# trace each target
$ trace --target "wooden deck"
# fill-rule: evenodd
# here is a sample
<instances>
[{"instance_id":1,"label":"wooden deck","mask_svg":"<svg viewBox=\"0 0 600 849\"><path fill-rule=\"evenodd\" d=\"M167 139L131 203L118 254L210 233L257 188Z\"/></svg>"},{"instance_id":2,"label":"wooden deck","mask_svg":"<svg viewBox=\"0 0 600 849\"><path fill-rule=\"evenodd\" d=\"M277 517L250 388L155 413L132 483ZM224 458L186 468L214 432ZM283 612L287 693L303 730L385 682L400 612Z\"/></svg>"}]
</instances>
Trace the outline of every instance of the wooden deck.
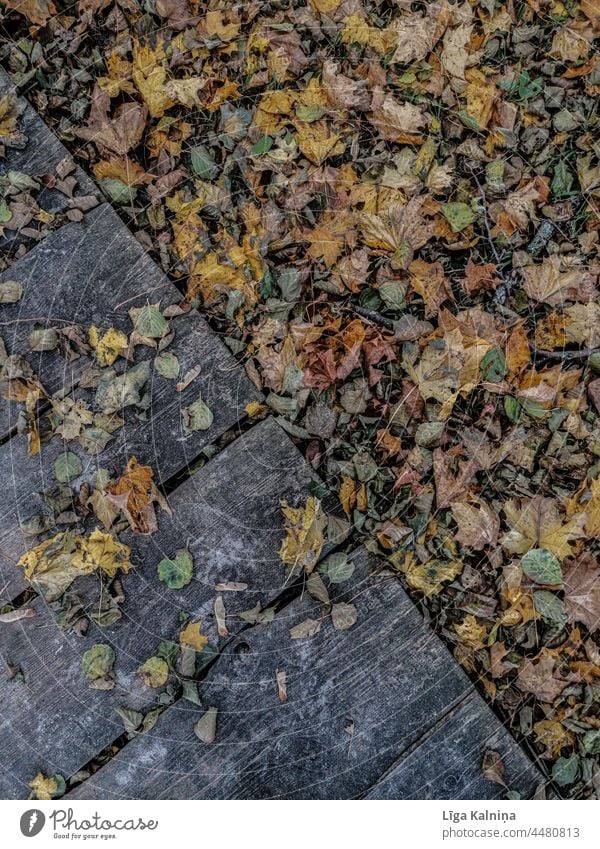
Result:
<instances>
[{"instance_id":1,"label":"wooden deck","mask_svg":"<svg viewBox=\"0 0 600 849\"><path fill-rule=\"evenodd\" d=\"M335 630L325 608L298 585L288 585L278 554L284 530L280 503L303 504L315 476L285 432L271 418L249 427L245 407L261 397L224 345L196 312L174 318L175 338L169 350L178 356L182 374L200 365L198 380L181 393L155 371L149 383L152 413L144 421L126 410L124 426L100 454L91 457L77 446L84 469L75 486L91 481L100 467L120 474L131 456L153 468L156 481L169 486L171 515L159 509L157 532L147 537L127 531L120 539L131 547L137 568L123 578L122 618L103 628L90 619L85 636L63 627L64 611L39 596L28 603L38 615L0 626L3 666L0 695L0 797L25 798L36 772L72 777L117 740L104 765L69 793L69 798L473 798L502 798L505 789L482 777L482 754L490 748L503 756L507 786L529 797L544 779L489 708L384 565L360 547L351 554L356 570L348 581L329 587L333 601L350 601L357 607L358 622L346 631ZM43 238L5 234L1 249L24 253L0 278L19 281L25 290L19 303L0 305L0 332L8 353L24 355L48 392L86 400L93 392L82 379L86 357L69 363L55 351L33 354L27 348L32 324L92 324L130 330L129 308L151 302L164 306L180 301L180 294L145 253L108 204L102 202ZM27 585L15 561L40 540L23 533L24 522L47 510L41 494L55 483L53 462L64 447L57 436L28 458L25 437L17 433L19 404L0 401L0 475L5 495L0 511L0 603L17 599ZM198 699L183 698L178 689L150 731L125 735L118 707L146 714L161 703L160 691L144 685L136 671L162 641L177 640L183 612L198 620L209 639L208 665L197 686ZM16 169L36 177L53 170L68 153L25 103L20 125L28 138L25 150L8 149L0 173ZM84 652L99 641L114 646L116 683L111 690L90 689L80 665ZM168 589L157 578L156 563L187 545L194 560L194 579L183 589ZM201 393L215 417L209 430L186 433L180 411ZM87 615L98 607L99 581L91 576L73 583L69 594ZM216 740L203 744L194 733L194 725L210 706L217 709ZM228 431L231 442L193 475L185 475L201 452ZM309 617L322 624L315 636L293 640L288 631ZM253 625L239 614L258 606L277 610L271 621ZM77 169L77 185L86 197L100 197L95 185ZM135 360L154 357L153 349L137 347ZM225 602L225 623L214 612L218 596ZM232 582L246 587L229 593L217 588ZM70 208L64 198L46 200L57 208ZM0 75L0 93L9 85ZM287 698L278 690L283 677Z\"/></svg>"}]
</instances>

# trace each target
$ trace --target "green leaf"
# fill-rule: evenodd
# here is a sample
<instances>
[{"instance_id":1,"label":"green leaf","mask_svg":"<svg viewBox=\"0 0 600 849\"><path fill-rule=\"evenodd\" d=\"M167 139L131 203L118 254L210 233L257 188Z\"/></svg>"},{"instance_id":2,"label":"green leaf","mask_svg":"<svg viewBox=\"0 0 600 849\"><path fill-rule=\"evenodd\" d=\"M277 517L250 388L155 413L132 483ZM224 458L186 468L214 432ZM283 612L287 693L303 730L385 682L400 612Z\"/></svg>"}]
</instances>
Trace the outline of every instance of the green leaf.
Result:
<instances>
[{"instance_id":1,"label":"green leaf","mask_svg":"<svg viewBox=\"0 0 600 849\"><path fill-rule=\"evenodd\" d=\"M113 668L115 661L115 653L111 646L107 644L95 644L84 653L81 664L82 670L93 688L98 689L111 689L114 685L114 677Z\"/></svg>"},{"instance_id":2,"label":"green leaf","mask_svg":"<svg viewBox=\"0 0 600 849\"><path fill-rule=\"evenodd\" d=\"M204 145L198 145L190 149L191 162L192 168L194 172L200 179L209 181L214 179L219 175L219 170L212 155Z\"/></svg>"},{"instance_id":3,"label":"green leaf","mask_svg":"<svg viewBox=\"0 0 600 849\"><path fill-rule=\"evenodd\" d=\"M80 458L73 452L67 451L57 457L54 463L56 479L62 483L68 482L78 477L82 471L82 463Z\"/></svg>"},{"instance_id":4,"label":"green leaf","mask_svg":"<svg viewBox=\"0 0 600 849\"><path fill-rule=\"evenodd\" d=\"M169 352L163 352L156 357L154 363L155 369L159 375L167 379L175 379L179 376L180 366L178 358L173 354Z\"/></svg>"},{"instance_id":5,"label":"green leaf","mask_svg":"<svg viewBox=\"0 0 600 849\"><path fill-rule=\"evenodd\" d=\"M130 203L137 197L137 188L129 186L122 181L116 178L107 178L100 180L100 185L103 192L108 196L110 200L117 204L122 205Z\"/></svg>"},{"instance_id":6,"label":"green leaf","mask_svg":"<svg viewBox=\"0 0 600 849\"><path fill-rule=\"evenodd\" d=\"M349 579L355 571L355 565L349 561L346 553L341 552L337 552L328 556L321 564L319 571L326 575L332 584L339 584Z\"/></svg>"},{"instance_id":7,"label":"green leaf","mask_svg":"<svg viewBox=\"0 0 600 849\"><path fill-rule=\"evenodd\" d=\"M150 372L150 365L146 360L137 364L122 374L117 376L112 369L105 374L98 385L96 393L96 403L101 410L106 413L111 413L132 405L139 404L141 400L141 391L148 379Z\"/></svg>"},{"instance_id":8,"label":"green leaf","mask_svg":"<svg viewBox=\"0 0 600 849\"><path fill-rule=\"evenodd\" d=\"M600 729L594 729L585 733L581 739L582 745L586 753L594 755L600 754Z\"/></svg>"},{"instance_id":9,"label":"green leaf","mask_svg":"<svg viewBox=\"0 0 600 849\"><path fill-rule=\"evenodd\" d=\"M406 306L406 300L407 286L403 281L397 280L388 280L381 284L379 288L379 295L388 309L402 311Z\"/></svg>"},{"instance_id":10,"label":"green leaf","mask_svg":"<svg viewBox=\"0 0 600 849\"><path fill-rule=\"evenodd\" d=\"M528 578L538 584L557 586L562 585L562 575L560 563L556 557L550 551L543 549L531 549L522 557L521 564L523 571Z\"/></svg>"},{"instance_id":11,"label":"green leaf","mask_svg":"<svg viewBox=\"0 0 600 849\"><path fill-rule=\"evenodd\" d=\"M326 111L324 107L318 104L312 104L307 106L299 105L296 109L296 114L299 119L307 123L311 123L322 118Z\"/></svg>"},{"instance_id":12,"label":"green leaf","mask_svg":"<svg viewBox=\"0 0 600 849\"><path fill-rule=\"evenodd\" d=\"M159 579L165 583L171 589L180 589L189 584L193 576L193 561L190 552L185 549L177 551L174 559L164 559L159 562L157 569Z\"/></svg>"},{"instance_id":13,"label":"green leaf","mask_svg":"<svg viewBox=\"0 0 600 849\"><path fill-rule=\"evenodd\" d=\"M567 617L563 601L558 596L551 592L546 590L541 590L533 592L533 597L535 609L543 619L561 628L567 623Z\"/></svg>"},{"instance_id":14,"label":"green leaf","mask_svg":"<svg viewBox=\"0 0 600 849\"><path fill-rule=\"evenodd\" d=\"M165 684L169 675L169 667L165 660L157 656L149 657L139 668L138 673L147 687L158 688Z\"/></svg>"},{"instance_id":15,"label":"green leaf","mask_svg":"<svg viewBox=\"0 0 600 849\"><path fill-rule=\"evenodd\" d=\"M155 338L160 338L165 335L168 325L166 320L158 308L154 305L148 304L140 309L135 318L135 328L140 336Z\"/></svg>"},{"instance_id":16,"label":"green leaf","mask_svg":"<svg viewBox=\"0 0 600 849\"><path fill-rule=\"evenodd\" d=\"M442 212L454 232L460 232L472 223L476 218L476 214L468 204L460 202L441 203Z\"/></svg>"},{"instance_id":17,"label":"green leaf","mask_svg":"<svg viewBox=\"0 0 600 849\"><path fill-rule=\"evenodd\" d=\"M504 397L504 409L507 416L511 422L516 423L519 421L522 408L519 399L508 395Z\"/></svg>"},{"instance_id":18,"label":"green leaf","mask_svg":"<svg viewBox=\"0 0 600 849\"><path fill-rule=\"evenodd\" d=\"M501 349L496 347L487 352L480 362L480 367L483 380L492 383L498 383L504 378L507 373L507 367L504 354Z\"/></svg>"},{"instance_id":19,"label":"green leaf","mask_svg":"<svg viewBox=\"0 0 600 849\"><path fill-rule=\"evenodd\" d=\"M273 138L270 136L265 136L254 144L251 150L252 156L259 156L263 155L269 151L273 145Z\"/></svg>"},{"instance_id":20,"label":"green leaf","mask_svg":"<svg viewBox=\"0 0 600 849\"><path fill-rule=\"evenodd\" d=\"M562 159L557 165L554 170L553 178L551 184L551 188L552 194L556 197L561 197L570 193L573 186L573 176Z\"/></svg>"},{"instance_id":21,"label":"green leaf","mask_svg":"<svg viewBox=\"0 0 600 849\"><path fill-rule=\"evenodd\" d=\"M212 412L200 397L192 404L182 410L184 422L184 429L188 432L208 430L213 422L214 417Z\"/></svg>"},{"instance_id":22,"label":"green leaf","mask_svg":"<svg viewBox=\"0 0 600 849\"><path fill-rule=\"evenodd\" d=\"M0 201L0 224L5 223L11 220L13 216L13 214L10 210L5 200Z\"/></svg>"},{"instance_id":23,"label":"green leaf","mask_svg":"<svg viewBox=\"0 0 600 849\"><path fill-rule=\"evenodd\" d=\"M576 780L578 772L578 756L574 754L569 757L560 757L553 766L552 771L552 778L561 787L571 784Z\"/></svg>"}]
</instances>

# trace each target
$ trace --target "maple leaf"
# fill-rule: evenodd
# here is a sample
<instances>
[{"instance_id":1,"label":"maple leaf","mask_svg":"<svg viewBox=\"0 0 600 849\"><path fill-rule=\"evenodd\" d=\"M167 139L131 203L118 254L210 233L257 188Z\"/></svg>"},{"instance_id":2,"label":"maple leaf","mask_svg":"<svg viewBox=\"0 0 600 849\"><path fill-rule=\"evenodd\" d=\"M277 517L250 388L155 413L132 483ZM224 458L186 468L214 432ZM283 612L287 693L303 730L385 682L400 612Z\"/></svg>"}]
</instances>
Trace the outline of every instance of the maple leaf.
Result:
<instances>
[{"instance_id":1,"label":"maple leaf","mask_svg":"<svg viewBox=\"0 0 600 849\"><path fill-rule=\"evenodd\" d=\"M541 496L528 499L518 500L510 500L504 503L503 509L510 531L503 536L499 543L510 553L523 554L533 548L544 549L551 552L560 560L572 554L574 541L584 536L583 529L586 517L585 513L576 515L567 521L560 513L557 503L551 499Z\"/></svg>"},{"instance_id":2,"label":"maple leaf","mask_svg":"<svg viewBox=\"0 0 600 849\"><path fill-rule=\"evenodd\" d=\"M98 361L101 366L112 365L123 350L127 348L128 342L127 338L124 333L118 331L114 328L110 328L101 335L98 329L95 325L91 325L88 334L89 343L94 350L96 354Z\"/></svg>"},{"instance_id":3,"label":"maple leaf","mask_svg":"<svg viewBox=\"0 0 600 849\"><path fill-rule=\"evenodd\" d=\"M526 658L520 670L517 679L517 684L522 691L532 693L543 702L552 703L562 692L569 682L554 676L555 658L544 648L537 657L533 659Z\"/></svg>"},{"instance_id":4,"label":"maple leaf","mask_svg":"<svg viewBox=\"0 0 600 849\"><path fill-rule=\"evenodd\" d=\"M384 217L370 213L363 213L359 222L365 243L371 247L378 248L396 253L398 267L407 268L412 260L414 251L424 246L434 233L434 224L425 220L423 214L423 207L426 200L425 196L413 197L406 205L396 203L392 204Z\"/></svg>"},{"instance_id":5,"label":"maple leaf","mask_svg":"<svg viewBox=\"0 0 600 849\"><path fill-rule=\"evenodd\" d=\"M454 624L454 629L462 644L466 645L473 650L477 650L484 647L487 630L485 625L480 625L477 620L473 615L467 615L462 622L458 624Z\"/></svg>"},{"instance_id":6,"label":"maple leaf","mask_svg":"<svg viewBox=\"0 0 600 849\"><path fill-rule=\"evenodd\" d=\"M51 0L3 0L3 5L16 11L27 18L31 23L43 26L48 22L50 18L57 14L57 9Z\"/></svg>"},{"instance_id":7,"label":"maple leaf","mask_svg":"<svg viewBox=\"0 0 600 849\"><path fill-rule=\"evenodd\" d=\"M123 156L133 147L137 145L144 132L148 113L146 107L136 103L124 103L117 107L112 118L109 114L110 106L110 96L97 86L92 95L91 108L87 127L75 129L76 134L80 137L93 142L98 146L100 151L105 151L108 155L115 154Z\"/></svg>"},{"instance_id":8,"label":"maple leaf","mask_svg":"<svg viewBox=\"0 0 600 849\"><path fill-rule=\"evenodd\" d=\"M565 609L570 622L581 622L593 633L600 625L600 569L594 557L587 552L576 558L568 559L565 564L564 575L564 594Z\"/></svg>"},{"instance_id":9,"label":"maple leaf","mask_svg":"<svg viewBox=\"0 0 600 849\"><path fill-rule=\"evenodd\" d=\"M455 537L457 541L466 546L475 550L483 550L486 546L495 547L500 527L500 520L497 514L481 499L471 496L472 503L454 502L450 504L453 517L458 526L458 532Z\"/></svg>"},{"instance_id":10,"label":"maple leaf","mask_svg":"<svg viewBox=\"0 0 600 849\"><path fill-rule=\"evenodd\" d=\"M434 2L428 3L424 14L415 13L410 15L403 15L390 26L389 31L393 33L395 50L391 61L395 63L407 64L415 60L424 59L431 51L444 32L451 18L450 5L444 0L440 2Z\"/></svg>"},{"instance_id":11,"label":"maple leaf","mask_svg":"<svg viewBox=\"0 0 600 849\"><path fill-rule=\"evenodd\" d=\"M160 42L154 50L146 43L142 44L137 38L133 40L133 63L132 76L137 88L148 107L149 115L154 118L161 118L167 109L174 105L175 101L170 97L165 88L165 84L167 79L166 70L161 63L165 58L164 43Z\"/></svg>"},{"instance_id":12,"label":"maple leaf","mask_svg":"<svg viewBox=\"0 0 600 849\"><path fill-rule=\"evenodd\" d=\"M56 797L59 787L56 776L46 776L39 771L36 775L28 784L31 789L34 798L40 800L50 800Z\"/></svg>"},{"instance_id":13,"label":"maple leaf","mask_svg":"<svg viewBox=\"0 0 600 849\"><path fill-rule=\"evenodd\" d=\"M390 562L404 573L408 586L419 591L429 598L442 592L444 583L454 580L463 570L463 563L457 560L447 561L432 559L424 563L418 562L413 553L407 553L401 550L389 556Z\"/></svg>"},{"instance_id":14,"label":"maple leaf","mask_svg":"<svg viewBox=\"0 0 600 849\"><path fill-rule=\"evenodd\" d=\"M201 634L201 621L189 622L186 626L180 633L180 644L184 647L191 648L200 653L208 642L208 636Z\"/></svg>"},{"instance_id":15,"label":"maple leaf","mask_svg":"<svg viewBox=\"0 0 600 849\"><path fill-rule=\"evenodd\" d=\"M576 301L588 302L594 300L598 295L593 274L588 271L576 268L571 268L561 271L562 262L559 256L553 255L541 264L524 268L522 272L524 280L523 289L533 299L539 302L556 306L561 305L566 301Z\"/></svg>"},{"instance_id":16,"label":"maple leaf","mask_svg":"<svg viewBox=\"0 0 600 849\"><path fill-rule=\"evenodd\" d=\"M98 570L113 578L119 568L126 572L131 568L129 548L119 542L111 535L95 529L88 537L79 535L72 531L62 532L34 547L21 556L18 565L22 568L27 579L41 589L46 599L50 601L61 596L70 585L78 576Z\"/></svg>"},{"instance_id":17,"label":"maple leaf","mask_svg":"<svg viewBox=\"0 0 600 849\"><path fill-rule=\"evenodd\" d=\"M421 139L420 134L427 121L428 117L425 113L423 108L410 103L401 103L388 93L384 95L381 90L375 89L369 117L372 124L377 128L383 139L400 143L418 143Z\"/></svg>"},{"instance_id":18,"label":"maple leaf","mask_svg":"<svg viewBox=\"0 0 600 849\"><path fill-rule=\"evenodd\" d=\"M295 121L297 143L303 155L317 166L322 164L329 156L341 154L346 148L340 134L335 132L326 121L321 120L313 123L307 123L299 121Z\"/></svg>"},{"instance_id":19,"label":"maple leaf","mask_svg":"<svg viewBox=\"0 0 600 849\"><path fill-rule=\"evenodd\" d=\"M321 502L313 496L309 496L304 507L295 508L291 507L284 502L281 507L286 520L286 536L281 545L279 554L282 561L294 571L304 570L308 575L312 572L318 560L324 544L324 530L327 524L327 517L321 506Z\"/></svg>"},{"instance_id":20,"label":"maple leaf","mask_svg":"<svg viewBox=\"0 0 600 849\"><path fill-rule=\"evenodd\" d=\"M154 505L156 501L166 512L171 513L168 504L155 485L153 479L153 472L150 466L141 466L133 456L128 462L125 471L118 481L108 485L105 489L107 499L122 511L133 530L142 534L151 534L158 528Z\"/></svg>"}]
</instances>

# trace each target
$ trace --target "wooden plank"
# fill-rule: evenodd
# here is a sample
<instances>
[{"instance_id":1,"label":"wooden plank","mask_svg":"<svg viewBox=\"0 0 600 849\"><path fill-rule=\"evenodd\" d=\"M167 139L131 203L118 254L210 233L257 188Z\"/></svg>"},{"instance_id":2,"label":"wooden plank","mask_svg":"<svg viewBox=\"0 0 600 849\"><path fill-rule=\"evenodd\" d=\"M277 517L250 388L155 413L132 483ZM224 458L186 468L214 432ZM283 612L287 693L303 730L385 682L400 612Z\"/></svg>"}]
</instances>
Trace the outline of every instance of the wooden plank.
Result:
<instances>
[{"instance_id":1,"label":"wooden plank","mask_svg":"<svg viewBox=\"0 0 600 849\"><path fill-rule=\"evenodd\" d=\"M28 354L29 318L46 315L46 326L75 322L87 329L92 322L104 328L113 325L127 334L133 329L127 312L131 307L159 301L162 307L180 300L180 294L150 259L108 206L101 206L80 223L67 225L28 253L6 274L22 283L25 291L19 304L0 306L0 321L13 323L4 326L4 340L9 353L24 355L49 393L62 389L90 403L95 393L91 390L76 389L81 369L90 362L84 357L68 365L59 353ZM179 394L174 383L153 371L146 387L152 397L147 420L139 420L131 407L124 412L125 423L102 453L92 458L75 442L68 442L68 448L81 456L85 473L74 484L90 481L98 468L106 468L112 477L123 469L130 456L153 466L156 482L164 481L188 466L203 448L245 416L245 405L260 396L219 338L214 334L196 311L172 319L175 337L168 350L178 356L181 376L200 365L199 377ZM47 512L40 494L56 483L53 462L64 449L62 439L57 436L42 446L41 455L28 457L25 436L13 438L0 447L0 476L5 486L5 498L0 508L0 598L9 599L22 590L24 582L14 563L33 542L20 531L20 524L37 514ZM181 411L201 394L215 416L210 429L188 433L184 431ZM18 405L4 400L0 404L5 435L15 426ZM138 345L134 360L153 359L156 350ZM113 367L122 371L126 364L119 359Z\"/></svg>"},{"instance_id":2,"label":"wooden plank","mask_svg":"<svg viewBox=\"0 0 600 849\"><path fill-rule=\"evenodd\" d=\"M16 122L16 130L24 136L24 146L20 148L5 146L5 156L0 159L0 176L5 176L11 171L17 171L34 178L41 178L47 175L56 175L56 166L66 159L73 163L72 158L64 146L45 124L35 110L24 97L18 96L17 90L4 70L0 67L0 98L7 95L15 99L15 111L18 115ZM41 188L33 192L36 203L41 210L51 213L64 213L72 207L70 197L63 192L42 183ZM8 259L7 252L19 245L31 246L36 242L33 236L27 236L5 225L4 235L0 235L0 252ZM78 165L70 174L77 181L73 193L73 197L88 196L101 197L100 190ZM25 226L34 230L38 223L35 219Z\"/></svg>"},{"instance_id":3,"label":"wooden plank","mask_svg":"<svg viewBox=\"0 0 600 849\"><path fill-rule=\"evenodd\" d=\"M116 706L148 707L160 692L144 686L135 671L156 649L161 639L177 639L181 611L202 619L202 630L216 647L230 638L219 636L214 614L215 586L221 582L247 583L247 591L223 593L228 631L233 635L246 623L238 614L259 602L264 609L285 587L285 573L277 554L284 534L280 498L294 504L303 503L312 472L288 437L272 420L267 420L240 437L171 495L172 518L161 512L158 532L150 537L122 534L122 540L131 546L137 569L122 578L126 599L122 606L123 617L110 627L101 628L92 621L85 638L58 630L51 612L40 598L34 605L39 616L2 626L4 662L20 666L25 680L1 681L0 695L0 798L26 797L26 783L39 771L70 775L123 732L123 725L115 710ZM90 689L81 669L81 657L86 649L97 642L110 643L116 652L117 686L109 692ZM171 557L186 544L194 557L194 580L181 590L171 590L158 580L156 566L163 557ZM99 588L79 584L73 590L91 610Z\"/></svg>"},{"instance_id":4,"label":"wooden plank","mask_svg":"<svg viewBox=\"0 0 600 849\"><path fill-rule=\"evenodd\" d=\"M487 749L501 754L505 769L505 781L509 789L518 791L523 797L529 797L544 780L540 771L535 767L509 732L505 729L489 707L477 693L472 693L435 731L400 760L367 794L367 799L504 799L506 792L504 787L484 778L482 771L483 756Z\"/></svg>"},{"instance_id":5,"label":"wooden plank","mask_svg":"<svg viewBox=\"0 0 600 849\"><path fill-rule=\"evenodd\" d=\"M241 633L225 650L201 686L202 705L218 707L217 740L209 746L196 739L193 728L202 711L189 703L179 702L168 709L151 732L129 743L116 757L73 792L73 798L221 798L353 798L367 791L396 760L398 752L408 748L473 689L469 681L423 620L393 575L371 575L376 561L360 549L353 557L356 568L351 580L338 586L337 600L351 600L358 610L358 622L347 631L336 631L327 616L319 632L310 639L292 640L288 629L309 617L319 619L322 608L306 595L280 611L273 622ZM279 701L276 671L287 673L287 701Z\"/></svg>"}]
</instances>

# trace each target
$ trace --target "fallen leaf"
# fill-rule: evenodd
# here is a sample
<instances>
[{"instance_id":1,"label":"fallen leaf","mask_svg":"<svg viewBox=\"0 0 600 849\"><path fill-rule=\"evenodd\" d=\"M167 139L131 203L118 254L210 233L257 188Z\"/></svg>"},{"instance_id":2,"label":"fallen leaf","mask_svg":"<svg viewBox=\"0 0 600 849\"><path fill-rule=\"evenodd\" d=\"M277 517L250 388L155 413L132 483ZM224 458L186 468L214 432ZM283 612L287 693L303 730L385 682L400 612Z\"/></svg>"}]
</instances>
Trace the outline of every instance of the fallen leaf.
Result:
<instances>
[{"instance_id":1,"label":"fallen leaf","mask_svg":"<svg viewBox=\"0 0 600 849\"><path fill-rule=\"evenodd\" d=\"M327 518L321 506L321 502L313 496L309 496L304 508L292 508L284 502L281 508L286 520L286 536L281 546L279 554L282 561L294 570L304 570L308 575L312 572L318 560L324 544L324 537L323 533L327 523Z\"/></svg>"}]
</instances>

